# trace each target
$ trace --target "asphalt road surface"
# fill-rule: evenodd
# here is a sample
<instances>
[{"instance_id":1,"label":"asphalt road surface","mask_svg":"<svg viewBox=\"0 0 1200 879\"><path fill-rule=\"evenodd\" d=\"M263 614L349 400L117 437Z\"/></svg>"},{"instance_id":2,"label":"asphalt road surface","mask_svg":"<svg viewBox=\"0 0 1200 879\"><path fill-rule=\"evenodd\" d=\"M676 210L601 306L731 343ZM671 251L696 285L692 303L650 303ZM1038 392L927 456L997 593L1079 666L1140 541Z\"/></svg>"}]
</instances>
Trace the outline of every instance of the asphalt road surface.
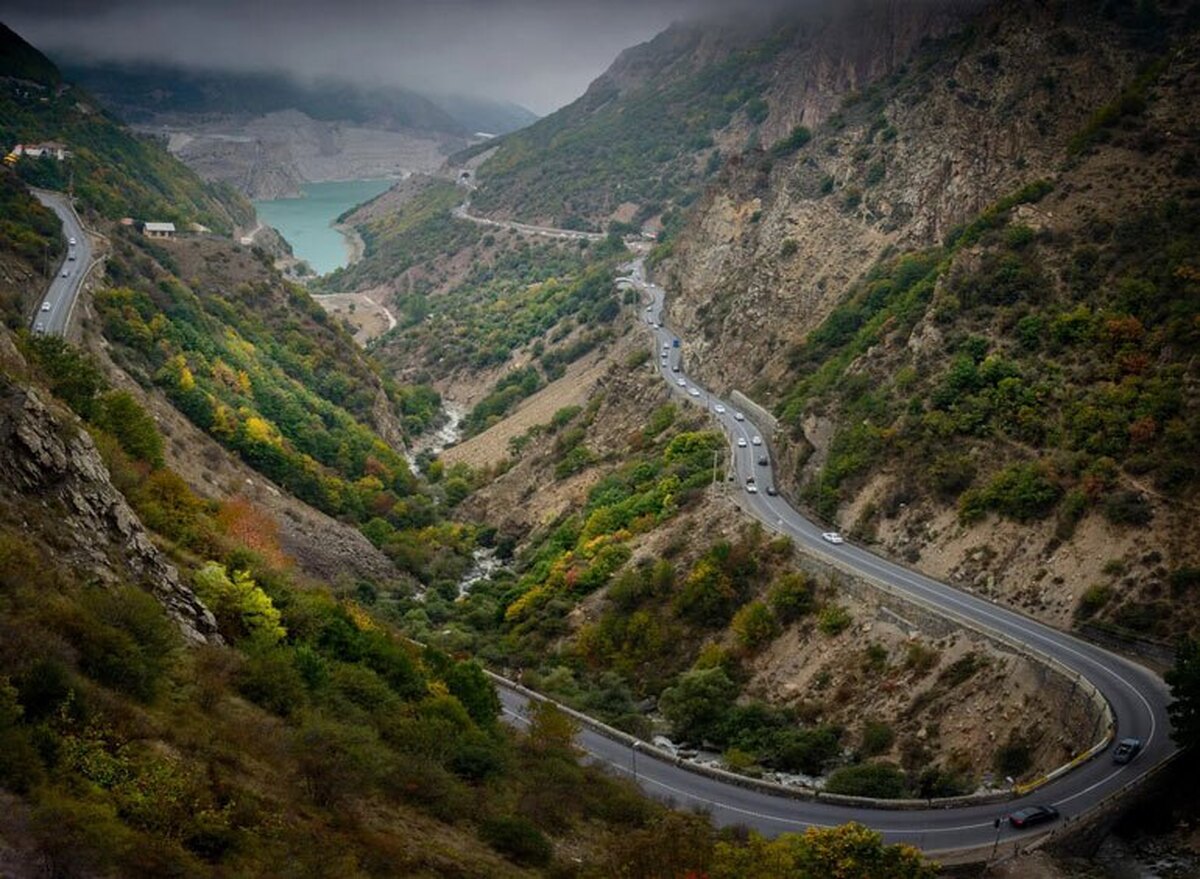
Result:
<instances>
[{"instance_id":1,"label":"asphalt road surface","mask_svg":"<svg viewBox=\"0 0 1200 879\"><path fill-rule=\"evenodd\" d=\"M887 842L907 842L933 853L991 846L998 839L994 820L1029 804L1053 804L1067 821L1084 813L1174 753L1166 710L1170 694L1157 674L1094 645L880 557L849 542L834 545L821 535L829 530L803 517L781 497L766 493L775 480L773 462L761 466L758 459L769 454L769 436L747 414L738 420L736 406L715 396L688 375L674 333L663 321L664 290L646 280L641 259L630 265L625 279L647 296L639 313L653 337L654 360L661 375L684 402L703 407L732 441L729 492L739 494L738 505L774 530L789 537L804 551L854 571L944 615L1004 636L1035 654L1050 657L1092 682L1108 701L1116 722L1115 738L1138 737L1145 743L1142 751L1130 765L1113 765L1110 749L1020 798L1001 803L905 811L874 809L795 799L732 784L639 751L584 727L578 742L588 755L632 776L645 792L683 807L705 809L719 825L748 825L768 835L857 821L880 831ZM1018 832L1003 822L999 830L999 845L1027 842L1057 826L1057 822ZM518 692L500 690L509 722L522 722L525 699ZM754 476L757 493L746 490L749 477ZM1029 717L1030 727L1036 728L1043 718Z\"/></svg>"},{"instance_id":2,"label":"asphalt road surface","mask_svg":"<svg viewBox=\"0 0 1200 879\"><path fill-rule=\"evenodd\" d=\"M45 206L53 210L62 221L64 238L68 241L74 239L76 243L68 246L67 253L58 267L32 321L33 333L62 336L66 334L71 314L93 255L90 242L65 195L38 190L32 192Z\"/></svg>"}]
</instances>

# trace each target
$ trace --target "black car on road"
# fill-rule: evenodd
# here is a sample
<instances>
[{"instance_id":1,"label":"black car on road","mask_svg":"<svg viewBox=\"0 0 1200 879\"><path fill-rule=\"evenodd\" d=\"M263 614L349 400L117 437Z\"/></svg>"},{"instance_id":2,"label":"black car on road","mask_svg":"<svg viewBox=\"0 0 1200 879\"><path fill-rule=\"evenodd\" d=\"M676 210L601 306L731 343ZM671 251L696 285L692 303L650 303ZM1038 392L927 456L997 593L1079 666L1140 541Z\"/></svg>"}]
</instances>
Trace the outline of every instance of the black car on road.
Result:
<instances>
[{"instance_id":1,"label":"black car on road","mask_svg":"<svg viewBox=\"0 0 1200 879\"><path fill-rule=\"evenodd\" d=\"M1126 738L1119 741L1113 753L1113 764L1127 764L1131 762L1141 750L1142 746L1141 740L1136 738Z\"/></svg>"},{"instance_id":2,"label":"black car on road","mask_svg":"<svg viewBox=\"0 0 1200 879\"><path fill-rule=\"evenodd\" d=\"M1033 805L1009 814L1009 822L1012 827L1022 829L1053 820L1059 817L1059 812L1055 807L1047 805Z\"/></svg>"}]
</instances>

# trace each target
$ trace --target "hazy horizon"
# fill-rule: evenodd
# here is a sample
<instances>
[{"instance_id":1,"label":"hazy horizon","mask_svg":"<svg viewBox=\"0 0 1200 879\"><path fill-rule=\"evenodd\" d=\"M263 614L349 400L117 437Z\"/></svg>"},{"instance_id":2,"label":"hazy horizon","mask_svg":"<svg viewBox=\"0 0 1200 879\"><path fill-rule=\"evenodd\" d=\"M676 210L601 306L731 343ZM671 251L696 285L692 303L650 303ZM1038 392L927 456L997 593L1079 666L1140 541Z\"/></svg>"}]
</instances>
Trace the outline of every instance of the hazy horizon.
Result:
<instances>
[{"instance_id":1,"label":"hazy horizon","mask_svg":"<svg viewBox=\"0 0 1200 879\"><path fill-rule=\"evenodd\" d=\"M517 103L543 116L577 98L623 49L647 41L674 21L729 7L709 0L610 0L604 3L544 0L347 0L334 5L320 0L184 2L180 0L64 0L56 3L0 0L0 19L40 49L59 57L79 52L81 60L154 62L206 69L248 71L281 71L303 78L332 76L369 85L398 86L433 95L461 95ZM748 9L764 4L746 2Z\"/></svg>"}]
</instances>

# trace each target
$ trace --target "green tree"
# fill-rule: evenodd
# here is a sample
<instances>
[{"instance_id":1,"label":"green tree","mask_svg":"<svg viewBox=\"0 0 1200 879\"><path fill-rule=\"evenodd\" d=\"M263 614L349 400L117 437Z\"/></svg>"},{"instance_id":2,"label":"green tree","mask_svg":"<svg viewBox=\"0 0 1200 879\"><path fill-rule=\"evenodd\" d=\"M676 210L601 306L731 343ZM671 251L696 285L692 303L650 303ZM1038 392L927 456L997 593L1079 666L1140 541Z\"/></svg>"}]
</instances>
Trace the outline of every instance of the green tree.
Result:
<instances>
[{"instance_id":1,"label":"green tree","mask_svg":"<svg viewBox=\"0 0 1200 879\"><path fill-rule=\"evenodd\" d=\"M1181 747L1188 748L1200 745L1200 640L1188 638L1181 642L1177 650L1174 665L1164 676L1166 682L1170 687L1173 700L1168 709L1172 724L1172 738Z\"/></svg>"},{"instance_id":2,"label":"green tree","mask_svg":"<svg viewBox=\"0 0 1200 879\"><path fill-rule=\"evenodd\" d=\"M153 419L128 392L115 391L105 394L101 399L95 421L96 425L114 435L124 451L134 459L145 462L156 468L163 466L163 441Z\"/></svg>"},{"instance_id":3,"label":"green tree","mask_svg":"<svg viewBox=\"0 0 1200 879\"><path fill-rule=\"evenodd\" d=\"M790 572L779 577L769 591L767 600L779 621L785 625L790 623L814 610L814 596L812 587L804 574L799 572Z\"/></svg>"},{"instance_id":4,"label":"green tree","mask_svg":"<svg viewBox=\"0 0 1200 879\"><path fill-rule=\"evenodd\" d=\"M771 609L761 601L754 601L745 605L735 614L731 626L741 645L748 650L756 650L772 640L779 633L779 624Z\"/></svg>"},{"instance_id":5,"label":"green tree","mask_svg":"<svg viewBox=\"0 0 1200 879\"><path fill-rule=\"evenodd\" d=\"M217 617L223 628L239 636L246 636L272 644L282 639L287 632L280 624L281 616L269 597L258 586L247 571L234 571L231 578L224 565L209 560L195 575L196 591Z\"/></svg>"},{"instance_id":6,"label":"green tree","mask_svg":"<svg viewBox=\"0 0 1200 879\"><path fill-rule=\"evenodd\" d=\"M676 685L664 691L660 699L661 710L671 723L674 734L690 741L698 741L716 736L725 717L733 705L737 694L737 687L720 666L710 668L693 670L681 674Z\"/></svg>"},{"instance_id":7,"label":"green tree","mask_svg":"<svg viewBox=\"0 0 1200 879\"><path fill-rule=\"evenodd\" d=\"M900 798L905 792L905 774L897 767L888 763L868 763L840 768L831 774L825 788L830 793L886 799Z\"/></svg>"},{"instance_id":8,"label":"green tree","mask_svg":"<svg viewBox=\"0 0 1200 879\"><path fill-rule=\"evenodd\" d=\"M494 686L479 664L473 660L455 663L445 674L444 680L451 694L459 700L473 720L481 726L491 726L500 715L501 705Z\"/></svg>"}]
</instances>

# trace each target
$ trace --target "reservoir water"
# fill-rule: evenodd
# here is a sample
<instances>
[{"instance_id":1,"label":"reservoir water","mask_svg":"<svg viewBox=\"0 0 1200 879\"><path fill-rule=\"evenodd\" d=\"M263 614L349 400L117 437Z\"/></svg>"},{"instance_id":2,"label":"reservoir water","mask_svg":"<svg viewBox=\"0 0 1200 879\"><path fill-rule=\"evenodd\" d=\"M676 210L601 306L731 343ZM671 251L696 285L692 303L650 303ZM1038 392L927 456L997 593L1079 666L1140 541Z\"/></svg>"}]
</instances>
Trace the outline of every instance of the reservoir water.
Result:
<instances>
[{"instance_id":1,"label":"reservoir water","mask_svg":"<svg viewBox=\"0 0 1200 879\"><path fill-rule=\"evenodd\" d=\"M292 247L295 256L308 262L316 273L325 274L347 264L350 252L348 240L332 226L337 217L350 208L369 200L387 189L397 181L393 179L360 180L307 183L301 186L301 197L254 201L261 222L276 228Z\"/></svg>"}]
</instances>

